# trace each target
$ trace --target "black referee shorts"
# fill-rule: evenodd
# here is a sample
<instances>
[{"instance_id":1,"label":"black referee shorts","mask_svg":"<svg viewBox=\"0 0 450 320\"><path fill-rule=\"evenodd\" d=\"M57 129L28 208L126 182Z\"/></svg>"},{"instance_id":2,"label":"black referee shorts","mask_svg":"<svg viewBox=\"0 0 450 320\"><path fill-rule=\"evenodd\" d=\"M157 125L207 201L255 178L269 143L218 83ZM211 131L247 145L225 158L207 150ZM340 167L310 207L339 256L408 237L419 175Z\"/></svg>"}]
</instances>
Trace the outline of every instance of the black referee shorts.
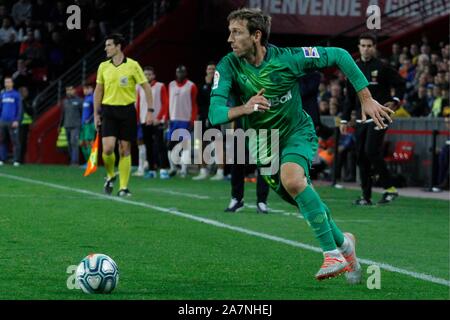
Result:
<instances>
[{"instance_id":1,"label":"black referee shorts","mask_svg":"<svg viewBox=\"0 0 450 320\"><path fill-rule=\"evenodd\" d=\"M117 139L131 142L136 140L137 134L137 119L136 110L133 104L125 106L118 106L102 105L102 109L101 113L102 117L102 124L101 128L102 132L102 137L108 137L112 136L117 138Z\"/></svg>"}]
</instances>

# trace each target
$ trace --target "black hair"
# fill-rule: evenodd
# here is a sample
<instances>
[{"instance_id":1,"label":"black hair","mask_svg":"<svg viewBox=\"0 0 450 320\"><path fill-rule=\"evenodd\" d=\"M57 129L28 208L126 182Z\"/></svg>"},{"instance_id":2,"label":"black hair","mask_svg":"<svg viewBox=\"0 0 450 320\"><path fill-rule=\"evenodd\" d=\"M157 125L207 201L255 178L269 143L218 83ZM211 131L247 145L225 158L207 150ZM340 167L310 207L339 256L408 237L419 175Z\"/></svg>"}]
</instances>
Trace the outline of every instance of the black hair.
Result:
<instances>
[{"instance_id":1,"label":"black hair","mask_svg":"<svg viewBox=\"0 0 450 320\"><path fill-rule=\"evenodd\" d=\"M363 33L359 36L359 40L364 39L371 40L374 46L375 45L377 44L377 37L374 33L368 32L364 33Z\"/></svg>"},{"instance_id":2,"label":"black hair","mask_svg":"<svg viewBox=\"0 0 450 320\"><path fill-rule=\"evenodd\" d=\"M113 43L116 45L121 45L121 50L123 50L124 49L126 45L126 41L123 35L119 33L114 33L107 36L106 35L105 41L108 40L113 40Z\"/></svg>"}]
</instances>

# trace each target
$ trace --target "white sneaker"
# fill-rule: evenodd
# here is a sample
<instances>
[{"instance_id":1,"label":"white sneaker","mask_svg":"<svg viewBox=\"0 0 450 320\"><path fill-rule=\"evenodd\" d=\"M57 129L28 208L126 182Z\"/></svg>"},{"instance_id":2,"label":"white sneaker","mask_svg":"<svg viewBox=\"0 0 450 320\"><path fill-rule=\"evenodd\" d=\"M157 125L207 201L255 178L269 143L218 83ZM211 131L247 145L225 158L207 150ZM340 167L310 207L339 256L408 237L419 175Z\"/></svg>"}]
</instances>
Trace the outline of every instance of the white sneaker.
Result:
<instances>
[{"instance_id":1,"label":"white sneaker","mask_svg":"<svg viewBox=\"0 0 450 320\"><path fill-rule=\"evenodd\" d=\"M210 178L210 180L215 181L220 181L224 179L224 177L223 170L218 170L216 174L215 176L214 174L214 176Z\"/></svg>"},{"instance_id":2,"label":"white sneaker","mask_svg":"<svg viewBox=\"0 0 450 320\"><path fill-rule=\"evenodd\" d=\"M139 169L132 174L134 176L140 177L144 176L144 172L143 170L139 170Z\"/></svg>"},{"instance_id":3,"label":"white sneaker","mask_svg":"<svg viewBox=\"0 0 450 320\"><path fill-rule=\"evenodd\" d=\"M14 167L17 167L21 165L19 162L15 161L13 164Z\"/></svg>"},{"instance_id":4,"label":"white sneaker","mask_svg":"<svg viewBox=\"0 0 450 320\"><path fill-rule=\"evenodd\" d=\"M267 213L269 212L267 204L263 202L258 202L257 205L257 213L269 214Z\"/></svg>"},{"instance_id":5,"label":"white sneaker","mask_svg":"<svg viewBox=\"0 0 450 320\"><path fill-rule=\"evenodd\" d=\"M146 171L148 172L144 174L144 178L149 179L157 178L157 172L154 170L148 170L150 171Z\"/></svg>"},{"instance_id":6,"label":"white sneaker","mask_svg":"<svg viewBox=\"0 0 450 320\"><path fill-rule=\"evenodd\" d=\"M168 170L164 169L160 169L159 175L160 179L165 180L170 178L170 176Z\"/></svg>"},{"instance_id":7,"label":"white sneaker","mask_svg":"<svg viewBox=\"0 0 450 320\"><path fill-rule=\"evenodd\" d=\"M349 264L344 257L338 250L334 250L337 252L329 251L323 253L324 257L324 261L321 267L317 273L315 277L319 281L330 278L335 277L347 271L349 266Z\"/></svg>"},{"instance_id":8,"label":"white sneaker","mask_svg":"<svg viewBox=\"0 0 450 320\"><path fill-rule=\"evenodd\" d=\"M201 168L200 171L199 175L196 176L191 179L193 180L203 180L207 178L208 176L208 172L206 168Z\"/></svg>"},{"instance_id":9,"label":"white sneaker","mask_svg":"<svg viewBox=\"0 0 450 320\"><path fill-rule=\"evenodd\" d=\"M357 284L361 283L362 273L362 269L360 264L356 256L356 240L353 234L349 233L344 233L345 238L347 239L350 247L346 252L342 252L345 259L349 264L349 268L345 275L346 279L349 284Z\"/></svg>"},{"instance_id":10,"label":"white sneaker","mask_svg":"<svg viewBox=\"0 0 450 320\"><path fill-rule=\"evenodd\" d=\"M243 200L239 201L237 199L233 198L232 198L228 206L225 210L225 212L237 212L244 208L244 202Z\"/></svg>"},{"instance_id":11,"label":"white sneaker","mask_svg":"<svg viewBox=\"0 0 450 320\"><path fill-rule=\"evenodd\" d=\"M179 177L182 178L186 178L187 176L187 172L185 171L179 171Z\"/></svg>"}]
</instances>

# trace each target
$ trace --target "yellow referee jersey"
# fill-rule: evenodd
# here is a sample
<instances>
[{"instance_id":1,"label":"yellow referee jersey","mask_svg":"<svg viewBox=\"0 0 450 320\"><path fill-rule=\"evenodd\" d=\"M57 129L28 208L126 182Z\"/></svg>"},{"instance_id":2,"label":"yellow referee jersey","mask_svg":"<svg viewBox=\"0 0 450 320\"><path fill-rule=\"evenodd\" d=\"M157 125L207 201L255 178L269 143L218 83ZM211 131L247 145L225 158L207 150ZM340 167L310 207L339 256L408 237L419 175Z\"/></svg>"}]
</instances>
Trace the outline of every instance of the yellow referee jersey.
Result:
<instances>
[{"instance_id":1,"label":"yellow referee jersey","mask_svg":"<svg viewBox=\"0 0 450 320\"><path fill-rule=\"evenodd\" d=\"M96 83L104 85L104 92L102 102L103 105L123 106L135 103L136 99L136 84L142 84L148 81L147 80L141 67L138 62L132 59L125 57L123 61L119 66L115 66L112 61L112 59L101 63L98 69Z\"/></svg>"}]
</instances>

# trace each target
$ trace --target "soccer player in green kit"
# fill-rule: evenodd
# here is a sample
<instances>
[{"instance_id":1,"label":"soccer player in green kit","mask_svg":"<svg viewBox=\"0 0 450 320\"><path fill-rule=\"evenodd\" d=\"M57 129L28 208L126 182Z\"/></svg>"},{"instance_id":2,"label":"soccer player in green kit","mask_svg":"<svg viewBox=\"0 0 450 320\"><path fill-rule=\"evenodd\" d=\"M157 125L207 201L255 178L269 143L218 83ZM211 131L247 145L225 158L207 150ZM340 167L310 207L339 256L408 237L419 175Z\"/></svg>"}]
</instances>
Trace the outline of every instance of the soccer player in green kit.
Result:
<instances>
[{"instance_id":1,"label":"soccer player in green kit","mask_svg":"<svg viewBox=\"0 0 450 320\"><path fill-rule=\"evenodd\" d=\"M257 9L243 8L230 13L228 17L230 34L228 40L233 51L225 56L217 66L211 94L209 118L212 125L227 123L241 117L244 129L266 130L279 129L279 156L280 170L275 174L265 177L266 182L285 200L298 207L317 238L323 251L324 261L316 276L318 280L334 277L345 272L347 281L353 284L361 282L361 267L356 257L354 236L349 233L342 233L331 218L330 211L313 188L309 178L309 170L314 156L317 150L317 138L311 118L303 110L297 79L310 70L336 66L347 76L358 94L363 110L363 122L369 115L379 127L385 127L383 120L392 121L389 115L392 111L375 101L367 88L368 82L347 51L339 48L306 47L292 48L280 48L267 44L270 32L271 18ZM227 108L227 100L231 94L239 98L243 105Z\"/></svg>"}]
</instances>

